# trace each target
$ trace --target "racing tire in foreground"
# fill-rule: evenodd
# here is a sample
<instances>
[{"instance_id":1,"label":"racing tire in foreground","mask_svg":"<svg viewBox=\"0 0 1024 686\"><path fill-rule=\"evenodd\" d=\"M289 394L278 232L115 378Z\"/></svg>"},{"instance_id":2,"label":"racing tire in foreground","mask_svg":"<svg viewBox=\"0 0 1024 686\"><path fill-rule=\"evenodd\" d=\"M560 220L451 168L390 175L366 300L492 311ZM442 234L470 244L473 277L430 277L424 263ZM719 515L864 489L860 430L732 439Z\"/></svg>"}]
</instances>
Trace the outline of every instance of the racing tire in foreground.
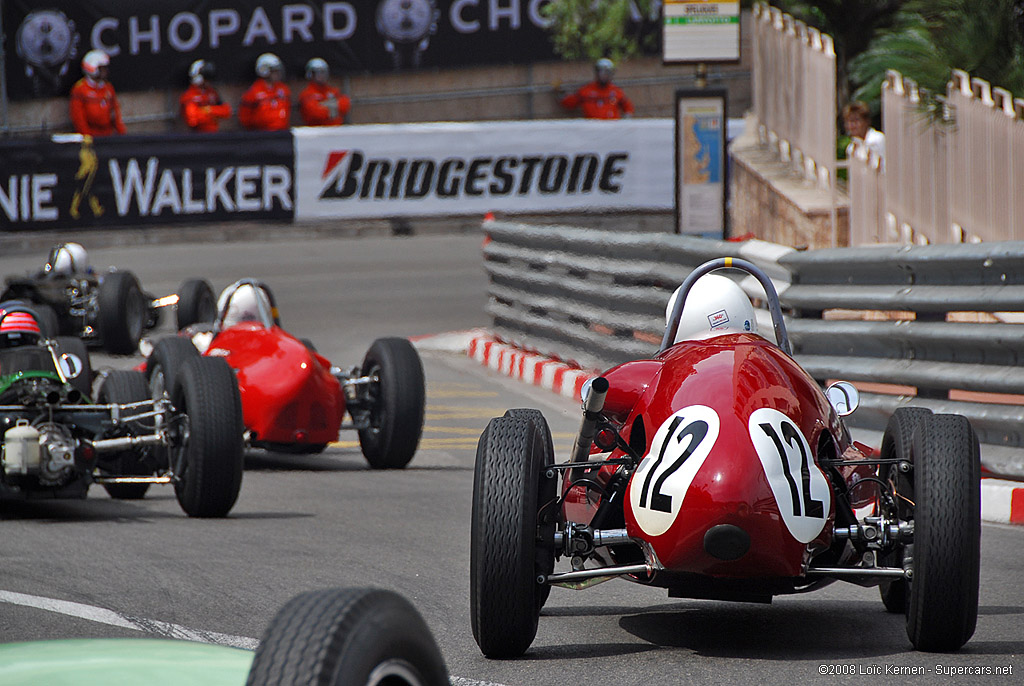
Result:
<instances>
[{"instance_id":1,"label":"racing tire in foreground","mask_svg":"<svg viewBox=\"0 0 1024 686\"><path fill-rule=\"evenodd\" d=\"M124 271L115 271L105 274L99 286L98 301L97 326L105 349L112 354L131 354L137 349L147 320L147 305L138 281L132 272Z\"/></svg>"},{"instance_id":2,"label":"racing tire in foreground","mask_svg":"<svg viewBox=\"0 0 1024 686\"><path fill-rule=\"evenodd\" d=\"M133 370L115 370L108 373L101 384L97 397L99 403L123 404L144 401L150 397L144 374ZM153 473L152 467L145 462L146 454L145 449L134 448L122 451L110 456L105 456L101 463L101 471L120 476L147 476ZM121 500L133 500L142 499L148 491L150 484L144 483L138 484L129 483L125 484L102 484L111 498ZM135 434L144 430L136 421L128 426Z\"/></svg>"},{"instance_id":3,"label":"racing tire in foreground","mask_svg":"<svg viewBox=\"0 0 1024 686\"><path fill-rule=\"evenodd\" d=\"M151 398L158 399L165 391L169 394L173 390L175 381L183 366L190 360L201 356L198 350L188 338L177 336L168 336L158 341L146 362L146 376L148 380Z\"/></svg>"},{"instance_id":4,"label":"racing tire in foreground","mask_svg":"<svg viewBox=\"0 0 1024 686\"><path fill-rule=\"evenodd\" d=\"M217 317L216 297L209 282L204 279L190 279L183 282L178 291L178 302L176 308L176 322L178 331L196 323L213 323Z\"/></svg>"},{"instance_id":5,"label":"racing tire in foreground","mask_svg":"<svg viewBox=\"0 0 1024 686\"><path fill-rule=\"evenodd\" d=\"M92 398L92 390L93 372L87 346L79 337L55 337L57 352L59 356L67 355L68 359L62 359L62 370L71 385L76 389L86 398Z\"/></svg>"},{"instance_id":6,"label":"racing tire in foreground","mask_svg":"<svg viewBox=\"0 0 1024 686\"><path fill-rule=\"evenodd\" d=\"M543 454L550 457L549 462L554 462L555 451L551 431L546 419L541 411L533 408L515 408L506 410L504 417L521 418L531 422L540 433L544 443ZM541 540L553 540L555 528L555 519L562 512L556 507L556 511L548 513L547 521L539 523L539 536ZM551 591L551 586L544 583L541 587L541 606L545 603ZM547 568L540 570L540 573L549 574L554 570L554 556L543 558L551 564ZM555 487L553 487L550 494L541 494L542 501L541 505L554 497Z\"/></svg>"},{"instance_id":7,"label":"racing tire in foreground","mask_svg":"<svg viewBox=\"0 0 1024 686\"><path fill-rule=\"evenodd\" d=\"M912 444L914 430L928 417L932 416L932 411L926 408L914 407L897 408L890 417L882 441L880 458L885 459L897 459L913 465ZM896 513L900 521L913 520L913 473L900 473L898 464L883 465L880 476L893 490L893 494L896 500ZM880 597L887 611L896 614L905 614L907 609L907 583L903 578L891 581L884 581L879 586ZM887 566L903 567L905 547L900 543L882 562Z\"/></svg>"},{"instance_id":8,"label":"racing tire in foreground","mask_svg":"<svg viewBox=\"0 0 1024 686\"><path fill-rule=\"evenodd\" d=\"M540 611L547 597L547 585L538 583L538 575L550 574L554 566L553 526L541 523L538 510L555 500L555 479L546 477L545 468L554 461L545 441L544 427L529 417L507 416L492 419L482 434L478 445L474 479L470 581L471 621L474 637L483 654L491 659L522 656L536 636Z\"/></svg>"},{"instance_id":9,"label":"racing tire in foreground","mask_svg":"<svg viewBox=\"0 0 1024 686\"><path fill-rule=\"evenodd\" d=\"M188 416L176 418L179 443L171 453L172 466L176 475L175 492L181 508L191 517L225 517L236 502L241 486L244 459L243 426L240 395L234 372L222 358L198 357L185 362L176 378L172 398L175 409Z\"/></svg>"},{"instance_id":10,"label":"racing tire in foreground","mask_svg":"<svg viewBox=\"0 0 1024 686\"><path fill-rule=\"evenodd\" d=\"M968 420L960 415L943 414L927 417L918 425L913 438L915 512L914 522L913 576L908 586L909 601L906 622L907 634L916 650L933 652L955 651L966 643L974 633L977 622L980 562L980 460L978 440Z\"/></svg>"},{"instance_id":11,"label":"racing tire in foreground","mask_svg":"<svg viewBox=\"0 0 1024 686\"><path fill-rule=\"evenodd\" d=\"M449 678L441 653L422 617L406 599L392 591L356 588L313 591L300 594L287 603L273 618L257 648L247 682L249 686L316 684L327 686L375 684L394 686L448 686Z\"/></svg>"},{"instance_id":12,"label":"racing tire in foreground","mask_svg":"<svg viewBox=\"0 0 1024 686\"><path fill-rule=\"evenodd\" d=\"M370 386L370 427L358 430L361 449L370 466L375 469L396 469L405 467L413 457L422 433L425 404L425 385L422 364L417 352L406 338L382 338L374 341L365 356L361 373L366 376L378 376L379 382Z\"/></svg>"}]
</instances>

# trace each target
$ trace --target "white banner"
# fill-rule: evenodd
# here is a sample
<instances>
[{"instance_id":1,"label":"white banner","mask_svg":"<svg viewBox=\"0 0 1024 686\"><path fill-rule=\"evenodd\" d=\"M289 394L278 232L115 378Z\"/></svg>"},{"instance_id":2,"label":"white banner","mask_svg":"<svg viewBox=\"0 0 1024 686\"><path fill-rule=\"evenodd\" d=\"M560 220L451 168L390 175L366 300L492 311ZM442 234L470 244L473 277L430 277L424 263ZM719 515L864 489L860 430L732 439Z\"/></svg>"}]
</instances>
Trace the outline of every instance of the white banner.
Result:
<instances>
[{"instance_id":1,"label":"white banner","mask_svg":"<svg viewBox=\"0 0 1024 686\"><path fill-rule=\"evenodd\" d=\"M366 218L484 214L488 212L527 213L591 210L671 210L674 202L673 170L674 120L668 119L580 120L558 120L372 125L293 129L295 145L296 218Z\"/></svg>"}]
</instances>

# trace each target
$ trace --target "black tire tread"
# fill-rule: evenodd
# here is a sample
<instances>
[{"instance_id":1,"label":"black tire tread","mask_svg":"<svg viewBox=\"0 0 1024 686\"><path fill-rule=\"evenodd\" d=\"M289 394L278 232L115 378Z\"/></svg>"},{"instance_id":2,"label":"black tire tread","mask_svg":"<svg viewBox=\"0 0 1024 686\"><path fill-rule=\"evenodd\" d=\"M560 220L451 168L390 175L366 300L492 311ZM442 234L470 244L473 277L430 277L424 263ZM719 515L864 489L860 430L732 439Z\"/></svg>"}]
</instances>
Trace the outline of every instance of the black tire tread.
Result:
<instances>
[{"instance_id":1,"label":"black tire tread","mask_svg":"<svg viewBox=\"0 0 1024 686\"><path fill-rule=\"evenodd\" d=\"M536 581L537 573L550 573L554 559L553 552L540 554L536 533L538 508L542 500L554 494L555 480L542 477L541 468L554 459L545 449L541 430L530 417L507 416L492 419L482 434L478 446L474 481L473 512L471 532L471 621L474 637L484 655L493 658L516 657L526 652L536 635L540 611L547 594Z\"/></svg>"},{"instance_id":2,"label":"black tire tread","mask_svg":"<svg viewBox=\"0 0 1024 686\"><path fill-rule=\"evenodd\" d=\"M957 650L973 636L977 621L980 563L980 460L978 440L968 420L960 415L943 414L928 418L918 426L913 439L915 490L914 576L909 586L909 603L906 623L908 636L916 650L940 652Z\"/></svg>"},{"instance_id":3,"label":"black tire tread","mask_svg":"<svg viewBox=\"0 0 1024 686\"><path fill-rule=\"evenodd\" d=\"M442 656L422 617L408 601L393 591L365 588L349 588L305 592L290 600L272 619L257 649L247 681L248 686L263 686L295 684L315 684L325 686L366 683L369 672L383 660L400 659L418 671L426 686L448 685L449 680Z\"/></svg>"},{"instance_id":4,"label":"black tire tread","mask_svg":"<svg viewBox=\"0 0 1024 686\"><path fill-rule=\"evenodd\" d=\"M188 338L177 336L168 336L157 341L146 363L146 376L150 383L150 387L152 391L153 375L158 367L164 375L164 385L169 394L173 390L176 378L183 366L188 360L200 357L200 353Z\"/></svg>"},{"instance_id":5,"label":"black tire tread","mask_svg":"<svg viewBox=\"0 0 1024 686\"><path fill-rule=\"evenodd\" d=\"M190 437L185 449L185 468L175 486L176 495L183 510L191 517L225 517L236 501L240 491L244 461L243 428L240 394L233 370L220 358L196 357L186 362L175 381L173 396L175 406L180 410L184 409L189 417Z\"/></svg>"},{"instance_id":6,"label":"black tire tread","mask_svg":"<svg viewBox=\"0 0 1024 686\"><path fill-rule=\"evenodd\" d=\"M414 456L422 434L425 408L425 384L422 364L418 354L410 342L403 338L381 338L374 341L366 354L362 369L364 374L376 366L380 368L379 403L384 407L384 415L378 435L369 429L359 430L360 449L373 469L395 469L404 468Z\"/></svg>"},{"instance_id":7,"label":"black tire tread","mask_svg":"<svg viewBox=\"0 0 1024 686\"><path fill-rule=\"evenodd\" d=\"M204 279L188 279L182 283L178 291L179 300L176 309L176 322L178 331L196 323L213 323L216 319L216 297L209 282Z\"/></svg>"},{"instance_id":8,"label":"black tire tread","mask_svg":"<svg viewBox=\"0 0 1024 686\"><path fill-rule=\"evenodd\" d=\"M884 459L896 458L912 462L912 444L914 432L919 425L932 415L932 411L926 408L916 407L902 407L896 409L889 419L883 436L880 456ZM901 475L894 465L886 465L890 468L883 474L883 479L894 485L900 519L912 519L913 511L904 498L910 501L914 499L911 475ZM878 586L880 596L887 611L894 614L905 614L907 603L907 583L903 578L893 581L883 582ZM884 562L903 566L903 546L897 546L896 554Z\"/></svg>"},{"instance_id":9,"label":"black tire tread","mask_svg":"<svg viewBox=\"0 0 1024 686\"><path fill-rule=\"evenodd\" d=\"M100 335L105 349L112 354L132 354L137 349L147 314L147 308L141 288L135 275L129 271L114 271L105 275L99 286L97 301L98 305L97 322ZM137 300L137 309L140 319L137 324L128 320L127 314L131 309L128 304L133 300Z\"/></svg>"}]
</instances>

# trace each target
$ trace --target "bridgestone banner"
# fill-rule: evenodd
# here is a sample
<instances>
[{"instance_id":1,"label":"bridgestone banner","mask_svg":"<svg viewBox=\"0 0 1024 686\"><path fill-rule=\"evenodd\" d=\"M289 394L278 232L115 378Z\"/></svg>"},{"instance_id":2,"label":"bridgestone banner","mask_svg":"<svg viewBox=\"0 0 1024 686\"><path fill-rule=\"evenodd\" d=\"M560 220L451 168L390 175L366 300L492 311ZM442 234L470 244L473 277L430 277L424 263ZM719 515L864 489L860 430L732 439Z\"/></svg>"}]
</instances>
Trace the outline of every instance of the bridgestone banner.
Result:
<instances>
[{"instance_id":1,"label":"bridgestone banner","mask_svg":"<svg viewBox=\"0 0 1024 686\"><path fill-rule=\"evenodd\" d=\"M569 120L375 125L293 129L295 139L297 203L296 218L354 218L483 214L489 211L520 213L602 210L671 210L674 202L674 122L668 119L630 119L622 120Z\"/></svg>"},{"instance_id":2,"label":"bridgestone banner","mask_svg":"<svg viewBox=\"0 0 1024 686\"><path fill-rule=\"evenodd\" d=\"M213 59L222 83L242 83L253 80L255 59L263 52L274 52L284 61L289 78L302 78L305 63L314 55L326 59L335 73L358 73L508 63L522 64L555 59L540 10L549 0L256 0L177 0L169 3L164 0L3 0L0 4L6 41L6 69L9 95L14 99L65 94L81 75L79 64L85 52L99 48L111 55L111 80L118 92L186 87L188 65L197 58ZM648 35L656 35L657 21L643 18L633 7L634 20Z\"/></svg>"},{"instance_id":3,"label":"bridgestone banner","mask_svg":"<svg viewBox=\"0 0 1024 686\"><path fill-rule=\"evenodd\" d=\"M261 218L288 221L294 217L294 192L293 145L290 131L276 133L231 133L189 136L123 136L94 139L77 135L60 135L47 140L6 141L0 144L0 230L90 227Z\"/></svg>"}]
</instances>

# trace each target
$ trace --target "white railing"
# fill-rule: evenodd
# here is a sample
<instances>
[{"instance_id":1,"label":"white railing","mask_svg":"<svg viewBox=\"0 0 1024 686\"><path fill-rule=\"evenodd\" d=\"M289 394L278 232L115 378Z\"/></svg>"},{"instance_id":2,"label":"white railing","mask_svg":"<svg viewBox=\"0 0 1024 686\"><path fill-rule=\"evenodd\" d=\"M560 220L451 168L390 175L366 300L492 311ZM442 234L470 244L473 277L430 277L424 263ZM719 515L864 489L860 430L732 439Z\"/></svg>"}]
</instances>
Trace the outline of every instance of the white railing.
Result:
<instances>
[{"instance_id":1,"label":"white railing","mask_svg":"<svg viewBox=\"0 0 1024 686\"><path fill-rule=\"evenodd\" d=\"M924 113L916 83L893 70L888 73L882 92L883 127L886 137L886 158L883 165L862 152L857 144L850 159L851 245L879 242L928 243L986 242L1024 239L1024 201L1018 189L1024 181L1024 100L956 69L948 86L945 116L940 120Z\"/></svg>"},{"instance_id":2,"label":"white railing","mask_svg":"<svg viewBox=\"0 0 1024 686\"><path fill-rule=\"evenodd\" d=\"M808 179L812 179L821 187L827 189L834 185L836 166L836 62L832 38L763 3L757 3L753 11L754 42L753 91L754 107L763 141L775 147L783 158L790 160Z\"/></svg>"}]
</instances>

